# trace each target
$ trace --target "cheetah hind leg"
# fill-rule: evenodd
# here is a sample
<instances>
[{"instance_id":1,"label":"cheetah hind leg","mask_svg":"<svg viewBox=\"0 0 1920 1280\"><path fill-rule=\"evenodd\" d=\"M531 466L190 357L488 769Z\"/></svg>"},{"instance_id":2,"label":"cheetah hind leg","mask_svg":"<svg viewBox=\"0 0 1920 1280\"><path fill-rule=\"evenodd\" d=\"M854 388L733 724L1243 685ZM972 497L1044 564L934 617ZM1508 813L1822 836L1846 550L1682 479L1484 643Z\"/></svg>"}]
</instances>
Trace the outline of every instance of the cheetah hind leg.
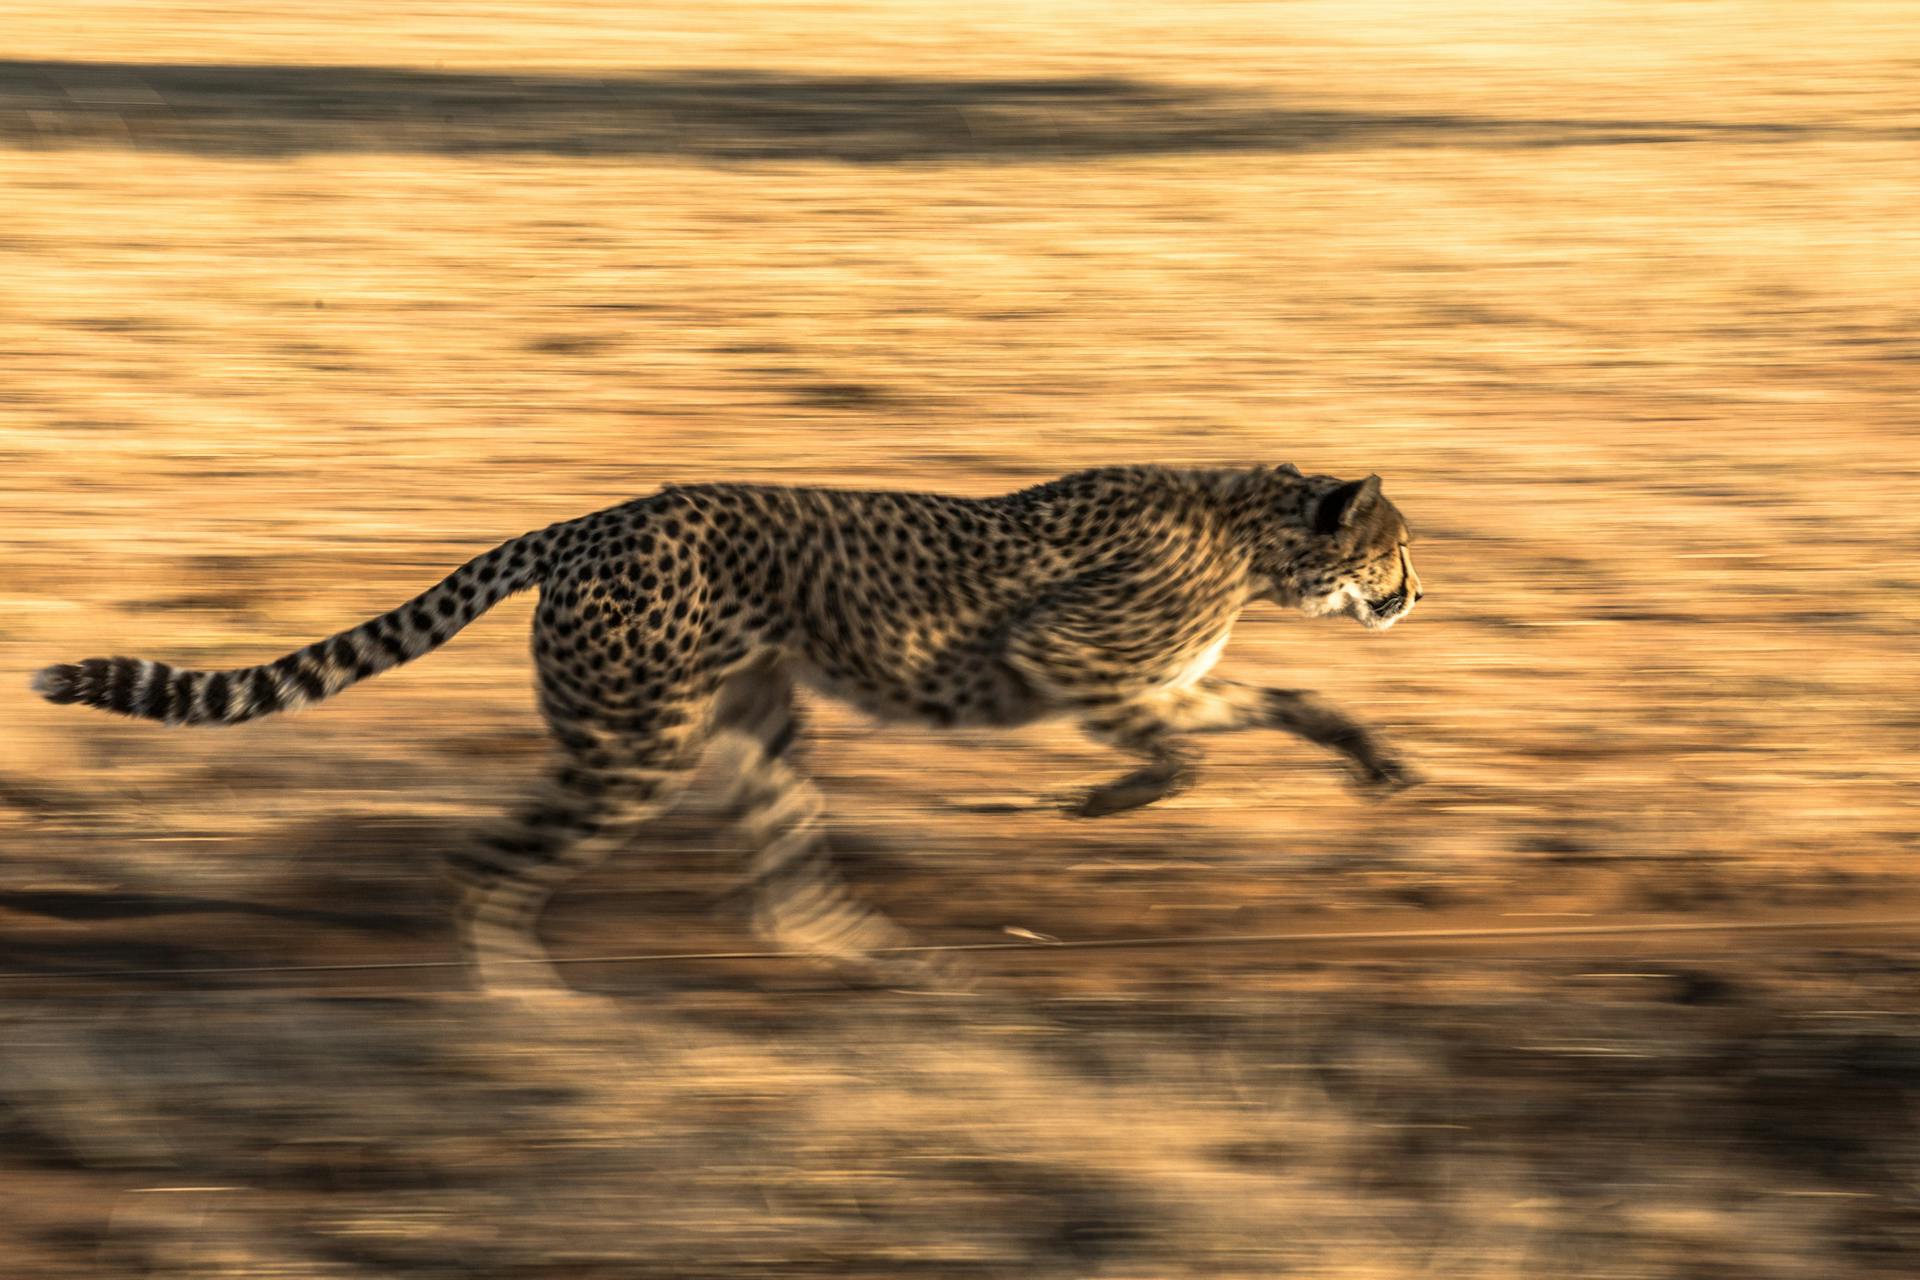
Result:
<instances>
[{"instance_id":1,"label":"cheetah hind leg","mask_svg":"<svg viewBox=\"0 0 1920 1280\"><path fill-rule=\"evenodd\" d=\"M782 947L820 959L848 979L864 985L949 990L965 985L959 968L946 959L902 950L913 945L911 936L882 913L860 902L835 868L823 831L824 802L816 785L781 760L763 758L749 787L749 801L738 820L751 848L748 870L757 931Z\"/></svg>"},{"instance_id":2,"label":"cheetah hind leg","mask_svg":"<svg viewBox=\"0 0 1920 1280\"><path fill-rule=\"evenodd\" d=\"M747 872L756 931L778 946L812 957L859 984L954 993L969 986L965 972L948 958L900 951L913 945L910 935L880 912L860 902L834 867L824 828L824 800L818 788L787 758L797 733L790 688L763 673L751 689L735 688L726 731L715 747L716 763L730 777L726 804L748 850Z\"/></svg>"},{"instance_id":3,"label":"cheetah hind leg","mask_svg":"<svg viewBox=\"0 0 1920 1280\"><path fill-rule=\"evenodd\" d=\"M635 829L671 806L685 786L687 771L625 767L590 769L564 758L543 780L533 795L510 817L446 860L456 892L456 928L469 967L486 994L521 998L574 996L537 937L538 915L559 887L600 863L628 840Z\"/></svg>"}]
</instances>

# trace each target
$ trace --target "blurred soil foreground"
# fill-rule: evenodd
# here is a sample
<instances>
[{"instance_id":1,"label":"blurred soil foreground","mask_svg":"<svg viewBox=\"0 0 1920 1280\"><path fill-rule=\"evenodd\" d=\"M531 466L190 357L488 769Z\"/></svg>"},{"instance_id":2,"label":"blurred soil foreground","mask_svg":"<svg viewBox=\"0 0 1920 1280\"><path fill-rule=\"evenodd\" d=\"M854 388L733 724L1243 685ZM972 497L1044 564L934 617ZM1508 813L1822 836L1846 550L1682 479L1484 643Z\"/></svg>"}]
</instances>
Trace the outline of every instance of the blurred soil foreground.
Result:
<instances>
[{"instance_id":1,"label":"blurred soil foreground","mask_svg":"<svg viewBox=\"0 0 1920 1280\"><path fill-rule=\"evenodd\" d=\"M994 493L1094 463L1278 463L1385 482L1414 525L1427 601L1390 635L1255 610L1236 632L1225 673L1319 690L1390 733L1432 781L1370 806L1303 744L1257 735L1216 743L1200 789L1122 821L1066 823L1053 801L1116 767L1065 727L1000 738L873 727L821 706L812 753L851 879L928 942L1607 925L1919 920L1920 612L1920 27L1907 3L1080 2L471 3L181 6L78 0L8 10L0 103L0 1274L25 1277L1000 1278L1827 1280L1920 1275L1920 927L978 954L973 1000L860 990L778 959L577 965L604 1007L572 1015L493 1007L446 968L206 972L452 960L434 858L513 795L538 766L522 597L430 657L309 713L223 731L175 732L41 705L24 686L42 663L122 652L211 667L262 660L387 608L502 538L675 482L728 478ZM562 957L752 950L725 841L698 802L556 904L546 932Z\"/></svg>"}]
</instances>

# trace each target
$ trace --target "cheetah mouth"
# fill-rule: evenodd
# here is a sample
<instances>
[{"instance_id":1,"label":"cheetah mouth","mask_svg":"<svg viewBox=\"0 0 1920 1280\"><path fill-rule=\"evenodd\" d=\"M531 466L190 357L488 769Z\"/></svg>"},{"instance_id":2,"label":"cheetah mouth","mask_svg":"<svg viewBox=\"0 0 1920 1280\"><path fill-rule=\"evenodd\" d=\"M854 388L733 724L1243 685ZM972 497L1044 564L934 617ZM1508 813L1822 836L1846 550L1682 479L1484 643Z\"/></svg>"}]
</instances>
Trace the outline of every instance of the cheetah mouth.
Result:
<instances>
[{"instance_id":1,"label":"cheetah mouth","mask_svg":"<svg viewBox=\"0 0 1920 1280\"><path fill-rule=\"evenodd\" d=\"M1368 600L1368 607L1376 621L1383 624L1395 621L1407 611L1409 604L1407 597L1403 593L1375 600Z\"/></svg>"}]
</instances>

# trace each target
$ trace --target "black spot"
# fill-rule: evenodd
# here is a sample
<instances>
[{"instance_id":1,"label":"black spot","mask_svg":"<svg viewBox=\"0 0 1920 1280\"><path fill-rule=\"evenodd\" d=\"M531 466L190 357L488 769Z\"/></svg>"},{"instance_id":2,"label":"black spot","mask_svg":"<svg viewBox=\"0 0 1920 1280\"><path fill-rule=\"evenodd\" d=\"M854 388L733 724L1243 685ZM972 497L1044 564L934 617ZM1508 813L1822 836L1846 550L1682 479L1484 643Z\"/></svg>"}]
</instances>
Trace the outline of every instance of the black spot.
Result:
<instances>
[{"instance_id":1,"label":"black spot","mask_svg":"<svg viewBox=\"0 0 1920 1280\"><path fill-rule=\"evenodd\" d=\"M457 609L453 599L447 596L441 596L435 603L434 609L442 619L451 619L455 614Z\"/></svg>"},{"instance_id":2,"label":"black spot","mask_svg":"<svg viewBox=\"0 0 1920 1280\"><path fill-rule=\"evenodd\" d=\"M343 633L332 640L329 649L329 658L332 664L343 669L352 670L362 665L362 657L347 635Z\"/></svg>"},{"instance_id":3,"label":"black spot","mask_svg":"<svg viewBox=\"0 0 1920 1280\"><path fill-rule=\"evenodd\" d=\"M432 623L431 617L420 606L416 605L409 608L407 615L408 622L413 629L424 632L430 630Z\"/></svg>"},{"instance_id":4,"label":"black spot","mask_svg":"<svg viewBox=\"0 0 1920 1280\"><path fill-rule=\"evenodd\" d=\"M325 684L315 673L303 664L304 651L288 655L273 664L275 671L295 683L309 700L317 700L325 696Z\"/></svg>"},{"instance_id":5,"label":"black spot","mask_svg":"<svg viewBox=\"0 0 1920 1280\"><path fill-rule=\"evenodd\" d=\"M388 629L388 621L386 617L373 620L362 629L369 632L375 644L396 663L404 661L410 656L408 650Z\"/></svg>"},{"instance_id":6,"label":"black spot","mask_svg":"<svg viewBox=\"0 0 1920 1280\"><path fill-rule=\"evenodd\" d=\"M551 729L555 740L568 750L575 752L581 752L591 749L595 744L595 739L590 735L566 725L556 725Z\"/></svg>"}]
</instances>

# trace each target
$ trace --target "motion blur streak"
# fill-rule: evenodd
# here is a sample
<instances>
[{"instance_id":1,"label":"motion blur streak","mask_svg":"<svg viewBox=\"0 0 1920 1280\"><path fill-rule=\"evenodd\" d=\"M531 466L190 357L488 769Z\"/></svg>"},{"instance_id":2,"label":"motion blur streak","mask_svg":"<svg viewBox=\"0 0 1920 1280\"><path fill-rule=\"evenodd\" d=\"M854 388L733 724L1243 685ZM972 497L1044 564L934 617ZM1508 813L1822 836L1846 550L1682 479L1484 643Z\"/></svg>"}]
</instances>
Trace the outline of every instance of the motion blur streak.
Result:
<instances>
[{"instance_id":1,"label":"motion blur streak","mask_svg":"<svg viewBox=\"0 0 1920 1280\"><path fill-rule=\"evenodd\" d=\"M1054 802L1111 771L1108 756L1062 729L1006 740L884 729L822 706L812 761L849 880L925 942L1913 916L1920 903L1914 650L1920 615L1920 113L1911 86L1920 45L1910 3L1087 0L201 4L73 0L8 9L0 94L0 588L0 972L0 1072L0 1274L30 1276L906 1277L1831 1280L1920 1274L1920 943L1892 935L1578 936L1506 951L1180 949L981 956L971 1000L855 990L774 960L568 970L605 1008L524 1010L471 999L441 970L347 971L296 996L167 969L452 960L434 862L540 768L520 599L397 676L305 713L202 734L60 713L27 692L28 673L77 653L139 653L188 669L245 667L387 608L507 536L677 482L729 479L991 493L1105 462L1275 463L1384 481L1415 525L1425 601L1391 633L1254 611L1234 634L1221 674L1321 691L1386 729L1431 781L1369 807L1309 748L1272 736L1213 744L1208 786L1126 820L1068 824ZM711 794L554 906L546 932L560 957L750 949Z\"/></svg>"}]
</instances>

